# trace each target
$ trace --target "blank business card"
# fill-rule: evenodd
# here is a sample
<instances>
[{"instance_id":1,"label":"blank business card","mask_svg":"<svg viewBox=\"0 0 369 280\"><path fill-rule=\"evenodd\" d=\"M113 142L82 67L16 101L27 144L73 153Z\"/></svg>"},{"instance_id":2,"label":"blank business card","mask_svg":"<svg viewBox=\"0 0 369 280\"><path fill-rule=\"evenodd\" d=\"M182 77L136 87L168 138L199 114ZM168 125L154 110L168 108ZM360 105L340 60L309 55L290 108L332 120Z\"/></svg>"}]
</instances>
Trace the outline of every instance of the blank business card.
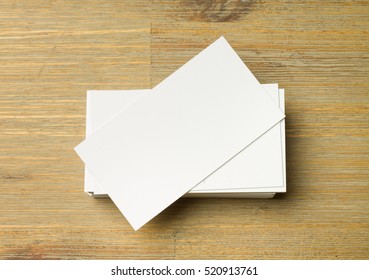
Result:
<instances>
[{"instance_id":1,"label":"blank business card","mask_svg":"<svg viewBox=\"0 0 369 280\"><path fill-rule=\"evenodd\" d=\"M262 192L283 192L284 187L283 178L284 176L282 164L283 164L282 156L284 149L282 143L281 128L283 120L272 128L212 174L204 181L188 192L193 193L211 193L217 191L228 192L232 189L250 189L249 192L259 191ZM87 138L93 131L115 115L124 108L126 108L144 94L150 92L150 90L96 90L87 92L86 133ZM86 167L85 191L93 193L96 195L107 195L105 190L96 181ZM283 106L278 93L278 84L263 84L262 86L279 106ZM243 190L234 190L231 192L239 192ZM264 190L259 188L268 188Z\"/></svg>"},{"instance_id":2,"label":"blank business card","mask_svg":"<svg viewBox=\"0 0 369 280\"><path fill-rule=\"evenodd\" d=\"M223 37L221 37L175 72L152 90L152 94L146 94L101 127L75 148L76 151L94 176L104 187L108 194L135 230L142 226L242 150L285 117L284 115Z\"/></svg>"}]
</instances>

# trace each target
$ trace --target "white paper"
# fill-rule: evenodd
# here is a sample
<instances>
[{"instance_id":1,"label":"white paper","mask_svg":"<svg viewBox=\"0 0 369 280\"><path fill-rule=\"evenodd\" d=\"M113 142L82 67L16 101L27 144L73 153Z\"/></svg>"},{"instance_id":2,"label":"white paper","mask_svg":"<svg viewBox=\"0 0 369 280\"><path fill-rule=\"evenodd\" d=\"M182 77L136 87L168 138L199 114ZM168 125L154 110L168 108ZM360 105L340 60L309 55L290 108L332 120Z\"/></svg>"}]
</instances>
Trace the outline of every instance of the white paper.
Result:
<instances>
[{"instance_id":1,"label":"white paper","mask_svg":"<svg viewBox=\"0 0 369 280\"><path fill-rule=\"evenodd\" d=\"M99 129L79 145L75 149L93 175L101 184L132 226L136 230L146 223L234 156L277 123L284 118L283 114L223 37L212 44L153 89L153 93L145 95Z\"/></svg>"},{"instance_id":2,"label":"white paper","mask_svg":"<svg viewBox=\"0 0 369 280\"><path fill-rule=\"evenodd\" d=\"M283 169L282 153L284 154L282 134L285 131L281 129L282 122L284 126L284 119L256 140L245 149L211 175L204 181L188 192L193 193L210 193L216 190L223 192L240 192L240 189L249 189L249 192L261 191L272 192L283 192L284 187L283 178L284 174ZM151 92L149 90L99 90L88 92L87 100L88 108L86 117L87 127L86 136L88 136L98 127L111 118L124 108L126 108L145 93ZM102 195L107 192L97 183L88 170L86 170L85 191L94 193L94 195ZM278 84L262 84L263 87L273 99L278 106L282 107L283 103L279 101ZM265 189L257 190L264 187Z\"/></svg>"}]
</instances>

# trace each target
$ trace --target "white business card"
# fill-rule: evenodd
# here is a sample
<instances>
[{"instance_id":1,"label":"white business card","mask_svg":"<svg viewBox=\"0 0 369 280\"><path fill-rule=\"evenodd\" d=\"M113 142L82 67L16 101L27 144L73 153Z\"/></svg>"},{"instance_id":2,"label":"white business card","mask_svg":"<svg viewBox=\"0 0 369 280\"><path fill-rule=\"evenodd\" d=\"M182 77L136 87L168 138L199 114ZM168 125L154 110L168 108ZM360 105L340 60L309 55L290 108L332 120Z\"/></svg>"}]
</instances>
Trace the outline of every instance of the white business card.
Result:
<instances>
[{"instance_id":1,"label":"white business card","mask_svg":"<svg viewBox=\"0 0 369 280\"><path fill-rule=\"evenodd\" d=\"M152 94L146 94L101 127L75 148L76 151L94 176L101 184L135 230L139 228L208 176L284 118L284 115L223 37L216 41L154 88Z\"/></svg>"},{"instance_id":2,"label":"white business card","mask_svg":"<svg viewBox=\"0 0 369 280\"><path fill-rule=\"evenodd\" d=\"M239 192L239 189L248 189L253 192L257 191L264 192L283 192L285 188L283 180L284 174L282 165L285 164L282 159L285 152L284 145L284 132L281 128L284 119L256 140L245 149L225 164L200 184L188 192L193 193L232 192ZM86 138L96 129L123 109L127 107L144 94L150 92L150 90L96 90L87 92L86 133ZM94 193L94 195L107 195L105 191L86 168L85 191ZM283 96L278 93L278 84L262 84L264 88L280 108L284 102Z\"/></svg>"}]
</instances>

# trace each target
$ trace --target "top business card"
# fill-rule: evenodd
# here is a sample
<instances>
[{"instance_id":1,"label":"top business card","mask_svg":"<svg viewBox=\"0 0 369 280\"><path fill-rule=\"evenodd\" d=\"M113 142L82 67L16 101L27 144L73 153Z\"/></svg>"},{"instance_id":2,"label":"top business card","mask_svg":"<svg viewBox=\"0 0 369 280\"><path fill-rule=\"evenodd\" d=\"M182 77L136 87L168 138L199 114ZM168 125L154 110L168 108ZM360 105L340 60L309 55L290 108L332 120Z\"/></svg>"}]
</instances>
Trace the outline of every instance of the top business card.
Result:
<instances>
[{"instance_id":1,"label":"top business card","mask_svg":"<svg viewBox=\"0 0 369 280\"><path fill-rule=\"evenodd\" d=\"M221 37L154 88L151 94L146 94L97 130L75 149L90 171L105 190L135 230L142 226L241 151L282 119L284 115L225 39Z\"/></svg>"}]
</instances>

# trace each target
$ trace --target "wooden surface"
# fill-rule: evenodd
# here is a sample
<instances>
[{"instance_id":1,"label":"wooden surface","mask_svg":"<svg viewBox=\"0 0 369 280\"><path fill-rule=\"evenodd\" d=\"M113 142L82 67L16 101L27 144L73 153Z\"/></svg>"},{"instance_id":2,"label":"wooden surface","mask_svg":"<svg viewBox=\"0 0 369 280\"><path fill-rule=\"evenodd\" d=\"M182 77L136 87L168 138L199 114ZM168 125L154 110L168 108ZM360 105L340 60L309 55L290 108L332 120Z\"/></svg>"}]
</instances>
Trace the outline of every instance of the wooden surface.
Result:
<instances>
[{"instance_id":1,"label":"wooden surface","mask_svg":"<svg viewBox=\"0 0 369 280\"><path fill-rule=\"evenodd\" d=\"M369 254L369 5L368 1L251 1L127 1L121 0L65 1L8 0L0 4L0 258L7 259L227 259L369 259ZM223 199L181 199L140 230L135 233L109 199L93 199L83 194L83 164L72 149L84 138L85 122L85 92L89 89L128 89L152 87L221 35L225 36L261 83L278 82L286 91L286 112L288 193L271 200Z\"/></svg>"}]
</instances>

